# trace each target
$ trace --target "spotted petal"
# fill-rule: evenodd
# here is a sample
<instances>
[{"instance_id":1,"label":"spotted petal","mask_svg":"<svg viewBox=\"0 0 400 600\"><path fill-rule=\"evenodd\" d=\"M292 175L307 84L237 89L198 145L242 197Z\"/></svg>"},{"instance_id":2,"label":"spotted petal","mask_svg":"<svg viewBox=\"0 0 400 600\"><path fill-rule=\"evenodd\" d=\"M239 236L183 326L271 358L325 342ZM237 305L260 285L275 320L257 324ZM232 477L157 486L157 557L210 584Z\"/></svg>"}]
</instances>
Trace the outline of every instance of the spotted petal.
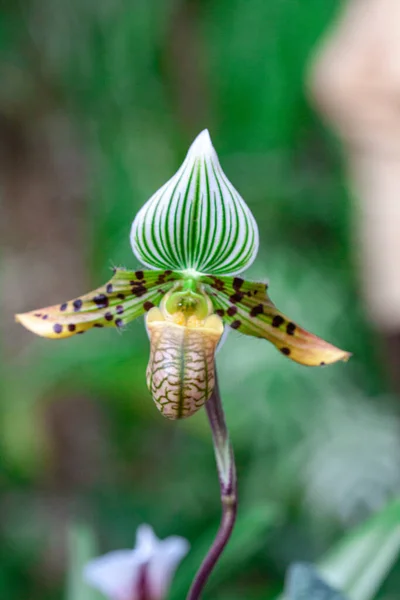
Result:
<instances>
[{"instance_id":1,"label":"spotted petal","mask_svg":"<svg viewBox=\"0 0 400 600\"><path fill-rule=\"evenodd\" d=\"M205 290L209 293L216 312L232 328L244 334L267 339L275 345L282 353L298 363L309 366L316 366L333 363L341 360L346 361L350 357L349 353L342 350L301 328L277 309L270 299L267 293L267 286L261 283L247 282L240 278L208 276L204 276L199 279L205 286Z\"/></svg>"},{"instance_id":2,"label":"spotted petal","mask_svg":"<svg viewBox=\"0 0 400 600\"><path fill-rule=\"evenodd\" d=\"M152 268L171 269L180 271L193 270L201 273L234 274L242 271L252 263L258 251L258 228L253 216L244 201L223 172L207 130L204 130L194 141L180 169L167 183L154 194L138 213L132 225L131 242L134 253L142 263Z\"/></svg>"},{"instance_id":3,"label":"spotted petal","mask_svg":"<svg viewBox=\"0 0 400 600\"><path fill-rule=\"evenodd\" d=\"M44 337L58 339L69 337L92 328L111 327L121 327L144 313L159 304L163 296L171 287L178 276L170 271L129 271L118 268L109 282L105 285L85 295L61 304L16 315L16 320L32 332Z\"/></svg>"}]
</instances>

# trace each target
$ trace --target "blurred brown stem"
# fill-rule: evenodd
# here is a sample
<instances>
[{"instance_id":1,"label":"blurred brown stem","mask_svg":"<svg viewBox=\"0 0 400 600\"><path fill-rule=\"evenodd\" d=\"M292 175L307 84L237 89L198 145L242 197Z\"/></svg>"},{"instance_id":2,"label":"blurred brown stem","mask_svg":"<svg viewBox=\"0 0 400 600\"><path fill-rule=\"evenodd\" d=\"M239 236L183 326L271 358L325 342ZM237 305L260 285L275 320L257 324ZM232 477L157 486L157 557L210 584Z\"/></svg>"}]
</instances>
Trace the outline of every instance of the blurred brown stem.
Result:
<instances>
[{"instance_id":1,"label":"blurred brown stem","mask_svg":"<svg viewBox=\"0 0 400 600\"><path fill-rule=\"evenodd\" d=\"M237 488L236 469L232 447L230 442L221 400L217 378L212 396L206 404L206 409L211 428L221 491L222 515L220 526L214 541L196 575L186 600L198 600L212 572L230 538L235 523L237 510Z\"/></svg>"}]
</instances>

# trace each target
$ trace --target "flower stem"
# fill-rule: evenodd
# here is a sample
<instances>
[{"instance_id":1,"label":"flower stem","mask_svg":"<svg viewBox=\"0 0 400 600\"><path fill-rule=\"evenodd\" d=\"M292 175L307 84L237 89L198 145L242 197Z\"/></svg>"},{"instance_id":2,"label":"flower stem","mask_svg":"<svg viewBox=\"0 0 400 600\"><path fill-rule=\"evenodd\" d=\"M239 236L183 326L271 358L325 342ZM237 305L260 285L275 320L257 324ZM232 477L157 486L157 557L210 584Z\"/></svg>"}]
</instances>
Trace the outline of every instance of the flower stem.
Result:
<instances>
[{"instance_id":1,"label":"flower stem","mask_svg":"<svg viewBox=\"0 0 400 600\"><path fill-rule=\"evenodd\" d=\"M222 509L222 518L216 537L196 575L186 600L198 600L215 566L230 538L235 523L237 510L237 488L236 471L233 450L230 442L221 400L217 377L213 394L206 404L206 409L211 428L220 486Z\"/></svg>"}]
</instances>

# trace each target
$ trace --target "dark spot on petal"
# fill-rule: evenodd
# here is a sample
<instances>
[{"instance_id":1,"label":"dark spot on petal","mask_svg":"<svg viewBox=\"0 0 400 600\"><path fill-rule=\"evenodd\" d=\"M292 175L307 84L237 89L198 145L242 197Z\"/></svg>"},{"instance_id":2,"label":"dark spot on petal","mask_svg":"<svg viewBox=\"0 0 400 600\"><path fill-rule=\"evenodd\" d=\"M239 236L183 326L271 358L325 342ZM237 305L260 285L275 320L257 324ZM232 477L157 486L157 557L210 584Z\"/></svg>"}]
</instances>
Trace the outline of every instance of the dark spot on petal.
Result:
<instances>
[{"instance_id":1,"label":"dark spot on petal","mask_svg":"<svg viewBox=\"0 0 400 600\"><path fill-rule=\"evenodd\" d=\"M275 315L272 321L272 326L275 327L279 327L284 323L284 319L279 315Z\"/></svg>"},{"instance_id":2,"label":"dark spot on petal","mask_svg":"<svg viewBox=\"0 0 400 600\"><path fill-rule=\"evenodd\" d=\"M140 297L147 293L147 290L145 286L135 286L133 287L132 288L132 294L136 296L136 297Z\"/></svg>"},{"instance_id":3,"label":"dark spot on petal","mask_svg":"<svg viewBox=\"0 0 400 600\"><path fill-rule=\"evenodd\" d=\"M216 314L221 317L222 317L226 314L225 313L224 309L217 309L216 311L215 309L215 314Z\"/></svg>"},{"instance_id":4,"label":"dark spot on petal","mask_svg":"<svg viewBox=\"0 0 400 600\"><path fill-rule=\"evenodd\" d=\"M233 288L237 291L240 289L244 282L244 281L242 278L236 277L233 280Z\"/></svg>"},{"instance_id":5,"label":"dark spot on petal","mask_svg":"<svg viewBox=\"0 0 400 600\"><path fill-rule=\"evenodd\" d=\"M232 306L228 308L227 313L228 316L234 316L237 312L237 308L234 306Z\"/></svg>"},{"instance_id":6,"label":"dark spot on petal","mask_svg":"<svg viewBox=\"0 0 400 600\"><path fill-rule=\"evenodd\" d=\"M148 301L146 301L143 306L143 307L145 311L148 311L155 306L154 305L152 302Z\"/></svg>"},{"instance_id":7,"label":"dark spot on petal","mask_svg":"<svg viewBox=\"0 0 400 600\"><path fill-rule=\"evenodd\" d=\"M76 325L74 324L69 324L68 327L68 331L70 332L74 332L76 329Z\"/></svg>"},{"instance_id":8,"label":"dark spot on petal","mask_svg":"<svg viewBox=\"0 0 400 600\"><path fill-rule=\"evenodd\" d=\"M323 360L321 363L320 361L320 366L322 366L326 365L326 364Z\"/></svg>"},{"instance_id":9,"label":"dark spot on petal","mask_svg":"<svg viewBox=\"0 0 400 600\"><path fill-rule=\"evenodd\" d=\"M250 312L250 316L252 317L256 317L261 314L263 314L263 306L264 305L260 304L253 307Z\"/></svg>"},{"instance_id":10,"label":"dark spot on petal","mask_svg":"<svg viewBox=\"0 0 400 600\"><path fill-rule=\"evenodd\" d=\"M80 310L82 306L82 301L81 299L77 299L73 301L73 303L74 311L76 312Z\"/></svg>"},{"instance_id":11,"label":"dark spot on petal","mask_svg":"<svg viewBox=\"0 0 400 600\"><path fill-rule=\"evenodd\" d=\"M286 330L289 335L294 335L295 329L296 331L296 326L293 322L289 322L286 327Z\"/></svg>"},{"instance_id":12,"label":"dark spot on petal","mask_svg":"<svg viewBox=\"0 0 400 600\"><path fill-rule=\"evenodd\" d=\"M233 329L237 329L241 326L241 322L240 320L236 320L234 321L230 324L230 327Z\"/></svg>"},{"instance_id":13,"label":"dark spot on petal","mask_svg":"<svg viewBox=\"0 0 400 600\"><path fill-rule=\"evenodd\" d=\"M78 330L77 334L83 334L86 332L83 330L79 331Z\"/></svg>"},{"instance_id":14,"label":"dark spot on petal","mask_svg":"<svg viewBox=\"0 0 400 600\"><path fill-rule=\"evenodd\" d=\"M47 313L46 315L45 313L42 317L43 320L46 320L48 317Z\"/></svg>"},{"instance_id":15,"label":"dark spot on petal","mask_svg":"<svg viewBox=\"0 0 400 600\"><path fill-rule=\"evenodd\" d=\"M125 294L121 293L120 292L117 296L118 299L124 300L125 298Z\"/></svg>"},{"instance_id":16,"label":"dark spot on petal","mask_svg":"<svg viewBox=\"0 0 400 600\"><path fill-rule=\"evenodd\" d=\"M138 280L140 280L144 279L144 275L143 271L140 270L135 272L135 275Z\"/></svg>"},{"instance_id":17,"label":"dark spot on petal","mask_svg":"<svg viewBox=\"0 0 400 600\"><path fill-rule=\"evenodd\" d=\"M213 284L212 284L214 288L220 291L223 291L224 289L224 282L218 278L217 277L213 277Z\"/></svg>"},{"instance_id":18,"label":"dark spot on petal","mask_svg":"<svg viewBox=\"0 0 400 600\"><path fill-rule=\"evenodd\" d=\"M105 326L101 323L96 323L95 322L94 327L99 328L101 328Z\"/></svg>"},{"instance_id":19,"label":"dark spot on petal","mask_svg":"<svg viewBox=\"0 0 400 600\"><path fill-rule=\"evenodd\" d=\"M116 308L117 315L118 314L122 314L124 311L124 307L122 305L118 305Z\"/></svg>"},{"instance_id":20,"label":"dark spot on petal","mask_svg":"<svg viewBox=\"0 0 400 600\"><path fill-rule=\"evenodd\" d=\"M230 296L229 301L235 304L236 303L240 303L243 298L244 294L242 292L238 292Z\"/></svg>"},{"instance_id":21,"label":"dark spot on petal","mask_svg":"<svg viewBox=\"0 0 400 600\"><path fill-rule=\"evenodd\" d=\"M37 317L41 317L42 315L42 313L34 313L34 316Z\"/></svg>"},{"instance_id":22,"label":"dark spot on petal","mask_svg":"<svg viewBox=\"0 0 400 600\"><path fill-rule=\"evenodd\" d=\"M62 325L57 323L53 325L53 329L55 333L59 334L61 333L63 328Z\"/></svg>"},{"instance_id":23,"label":"dark spot on petal","mask_svg":"<svg viewBox=\"0 0 400 600\"><path fill-rule=\"evenodd\" d=\"M60 305L60 311L65 311L67 309L68 303L64 303Z\"/></svg>"},{"instance_id":24,"label":"dark spot on petal","mask_svg":"<svg viewBox=\"0 0 400 600\"><path fill-rule=\"evenodd\" d=\"M289 356L290 354L291 353L289 348L285 347L281 348L280 350L284 355Z\"/></svg>"},{"instance_id":25,"label":"dark spot on petal","mask_svg":"<svg viewBox=\"0 0 400 600\"><path fill-rule=\"evenodd\" d=\"M108 283L106 287L106 292L110 294L112 293L113 289L113 285L110 283Z\"/></svg>"},{"instance_id":26,"label":"dark spot on petal","mask_svg":"<svg viewBox=\"0 0 400 600\"><path fill-rule=\"evenodd\" d=\"M93 298L93 302L100 308L105 308L109 305L109 301L108 297L104 294L99 294Z\"/></svg>"},{"instance_id":27,"label":"dark spot on petal","mask_svg":"<svg viewBox=\"0 0 400 600\"><path fill-rule=\"evenodd\" d=\"M104 315L107 321L111 321L113 320L113 316L112 313L108 312Z\"/></svg>"},{"instance_id":28,"label":"dark spot on petal","mask_svg":"<svg viewBox=\"0 0 400 600\"><path fill-rule=\"evenodd\" d=\"M123 324L123 320L119 318L115 320L115 324L117 327L121 327Z\"/></svg>"}]
</instances>

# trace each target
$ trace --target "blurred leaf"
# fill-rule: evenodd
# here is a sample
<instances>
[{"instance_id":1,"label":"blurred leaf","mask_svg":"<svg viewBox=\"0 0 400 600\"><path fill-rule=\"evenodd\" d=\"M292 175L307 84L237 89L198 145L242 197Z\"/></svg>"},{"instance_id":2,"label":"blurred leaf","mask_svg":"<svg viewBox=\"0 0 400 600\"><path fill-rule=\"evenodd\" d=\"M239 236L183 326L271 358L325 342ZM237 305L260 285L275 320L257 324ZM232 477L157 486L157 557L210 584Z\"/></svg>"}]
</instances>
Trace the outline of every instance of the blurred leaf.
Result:
<instances>
[{"instance_id":1,"label":"blurred leaf","mask_svg":"<svg viewBox=\"0 0 400 600\"><path fill-rule=\"evenodd\" d=\"M93 589L88 586L84 583L82 574L84 565L92 558L96 555L96 545L92 531L87 527L83 525L72 525L68 532L68 566L66 590L66 600L103 600L103 596Z\"/></svg>"},{"instance_id":2,"label":"blurred leaf","mask_svg":"<svg viewBox=\"0 0 400 600\"><path fill-rule=\"evenodd\" d=\"M342 590L346 593L349 600L372 600L393 566L400 551L400 500L396 499L395 501L365 523L348 534L324 559L320 561L318 569L320 576L333 587ZM291 577L300 578L300 573L295 572ZM289 595L285 600L297 600ZM286 593L291 592L291 583L287 589ZM283 600L282 594L278 599ZM336 600L340 600L341 596L339 595ZM298 600L302 600L301 595ZM333 596L332 600L337 598Z\"/></svg>"},{"instance_id":3,"label":"blurred leaf","mask_svg":"<svg viewBox=\"0 0 400 600\"><path fill-rule=\"evenodd\" d=\"M291 566L288 571L286 581L286 596L287 600L345 600L344 596L327 585L318 575L314 567L304 563L298 563Z\"/></svg>"},{"instance_id":4,"label":"blurred leaf","mask_svg":"<svg viewBox=\"0 0 400 600\"><path fill-rule=\"evenodd\" d=\"M400 498L396 500L372 518L366 523L347 536L320 564L320 572L328 582L346 592L350 600L371 600L374 596L388 574L396 560L400 549Z\"/></svg>"}]
</instances>

